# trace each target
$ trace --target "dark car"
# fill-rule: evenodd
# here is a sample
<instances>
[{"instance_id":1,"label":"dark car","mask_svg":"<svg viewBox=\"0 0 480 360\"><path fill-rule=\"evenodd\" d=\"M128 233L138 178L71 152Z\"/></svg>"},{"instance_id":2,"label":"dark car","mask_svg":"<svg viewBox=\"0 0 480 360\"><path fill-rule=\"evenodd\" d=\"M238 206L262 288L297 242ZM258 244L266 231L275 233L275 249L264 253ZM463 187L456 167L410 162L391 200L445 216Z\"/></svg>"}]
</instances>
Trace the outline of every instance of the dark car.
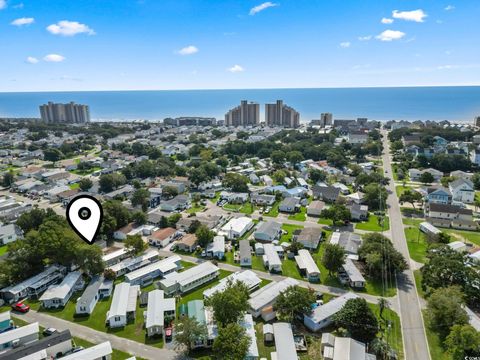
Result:
<instances>
[{"instance_id":1,"label":"dark car","mask_svg":"<svg viewBox=\"0 0 480 360\"><path fill-rule=\"evenodd\" d=\"M45 336L49 336L57 332L57 329L53 328L47 328L43 331L43 335Z\"/></svg>"},{"instance_id":2,"label":"dark car","mask_svg":"<svg viewBox=\"0 0 480 360\"><path fill-rule=\"evenodd\" d=\"M12 310L23 313L27 313L30 309L30 306L22 302L18 302L16 303L11 305Z\"/></svg>"}]
</instances>

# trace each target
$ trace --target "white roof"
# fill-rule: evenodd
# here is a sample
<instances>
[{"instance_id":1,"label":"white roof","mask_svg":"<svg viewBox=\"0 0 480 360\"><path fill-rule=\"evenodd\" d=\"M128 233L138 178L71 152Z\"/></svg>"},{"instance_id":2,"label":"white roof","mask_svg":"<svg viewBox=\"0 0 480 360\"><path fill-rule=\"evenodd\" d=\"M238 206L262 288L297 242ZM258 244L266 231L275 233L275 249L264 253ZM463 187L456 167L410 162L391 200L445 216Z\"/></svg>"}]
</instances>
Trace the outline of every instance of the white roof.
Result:
<instances>
[{"instance_id":1,"label":"white roof","mask_svg":"<svg viewBox=\"0 0 480 360\"><path fill-rule=\"evenodd\" d=\"M243 283L250 289L251 289L257 286L261 283L261 279L251 270L247 270L243 271L239 271L232 274L220 280L217 285L205 290L203 294L205 298L211 297L214 293L223 291L227 286L229 281L233 283L239 281Z\"/></svg>"},{"instance_id":2,"label":"white roof","mask_svg":"<svg viewBox=\"0 0 480 360\"><path fill-rule=\"evenodd\" d=\"M244 320L239 323L245 329L246 333L246 334L251 340L246 358L258 358L259 354L258 348L256 340L255 324L253 320L253 318L251 314L245 314L243 319Z\"/></svg>"},{"instance_id":3,"label":"white roof","mask_svg":"<svg viewBox=\"0 0 480 360\"><path fill-rule=\"evenodd\" d=\"M7 292L7 291L12 293L15 294L31 286L47 277L56 272L60 270L59 267L55 266L51 266L43 271L43 272L32 277L18 284L13 285L9 287L2 289L2 292Z\"/></svg>"},{"instance_id":4,"label":"white roof","mask_svg":"<svg viewBox=\"0 0 480 360\"><path fill-rule=\"evenodd\" d=\"M286 278L278 282L273 281L262 288L258 290L251 294L249 301L250 307L255 310L259 310L270 303L274 301L282 291L291 286L299 285L299 282L292 278Z\"/></svg>"},{"instance_id":5,"label":"white roof","mask_svg":"<svg viewBox=\"0 0 480 360\"><path fill-rule=\"evenodd\" d=\"M450 242L448 245L451 249L456 250L461 249L466 247L466 244L464 242L460 241L452 241L454 242Z\"/></svg>"},{"instance_id":6,"label":"white roof","mask_svg":"<svg viewBox=\"0 0 480 360\"><path fill-rule=\"evenodd\" d=\"M333 360L365 360L366 356L365 345L362 343L355 340L351 338L340 337L336 337L334 347L334 355Z\"/></svg>"},{"instance_id":7,"label":"white roof","mask_svg":"<svg viewBox=\"0 0 480 360\"><path fill-rule=\"evenodd\" d=\"M127 312L133 312L136 310L137 300L140 290L140 286L138 285L131 285L129 291L128 296L127 309L126 307Z\"/></svg>"},{"instance_id":8,"label":"white roof","mask_svg":"<svg viewBox=\"0 0 480 360\"><path fill-rule=\"evenodd\" d=\"M264 244L264 249L265 255L264 255L267 259L269 266L273 266L280 265L280 267L282 263L280 258L274 245L272 244Z\"/></svg>"},{"instance_id":9,"label":"white roof","mask_svg":"<svg viewBox=\"0 0 480 360\"><path fill-rule=\"evenodd\" d=\"M273 324L275 343L277 360L291 360L298 359L292 330L290 323L275 323Z\"/></svg>"},{"instance_id":10,"label":"white roof","mask_svg":"<svg viewBox=\"0 0 480 360\"><path fill-rule=\"evenodd\" d=\"M136 279L141 278L158 270L163 273L165 273L177 268L177 262L181 261L180 256L174 255L156 262L131 272L125 275L126 281L131 282L135 281Z\"/></svg>"},{"instance_id":11,"label":"white roof","mask_svg":"<svg viewBox=\"0 0 480 360\"><path fill-rule=\"evenodd\" d=\"M207 261L196 266L179 273L176 272L166 275L164 279L160 280L160 283L167 288L172 286L177 283L183 286L191 283L196 281L201 278L218 271L220 269L210 262Z\"/></svg>"},{"instance_id":12,"label":"white roof","mask_svg":"<svg viewBox=\"0 0 480 360\"><path fill-rule=\"evenodd\" d=\"M11 318L11 316L10 311L6 311L1 313L0 314L0 322L2 322L6 320L10 320Z\"/></svg>"},{"instance_id":13,"label":"white roof","mask_svg":"<svg viewBox=\"0 0 480 360\"><path fill-rule=\"evenodd\" d=\"M123 269L127 268L131 266L135 266L137 264L141 263L146 260L150 260L155 257L158 256L158 251L153 249L151 249L139 256L134 258L129 258L122 261L108 268L110 269L117 273Z\"/></svg>"},{"instance_id":14,"label":"white roof","mask_svg":"<svg viewBox=\"0 0 480 360\"><path fill-rule=\"evenodd\" d=\"M112 348L110 343L111 342L107 341L91 347L66 356L61 358L64 360L72 360L76 359L81 360L91 360L100 359L105 356L112 354Z\"/></svg>"},{"instance_id":15,"label":"white roof","mask_svg":"<svg viewBox=\"0 0 480 360\"><path fill-rule=\"evenodd\" d=\"M167 311L175 311L175 298L164 298L164 292L161 290L154 290L148 293L148 305L146 313L146 328L149 328L153 326L164 326L164 313Z\"/></svg>"},{"instance_id":16,"label":"white roof","mask_svg":"<svg viewBox=\"0 0 480 360\"><path fill-rule=\"evenodd\" d=\"M66 275L62 282L60 284L52 286L46 290L39 300L42 301L54 299L65 299L68 294L72 289L82 275L80 271L75 271Z\"/></svg>"},{"instance_id":17,"label":"white roof","mask_svg":"<svg viewBox=\"0 0 480 360\"><path fill-rule=\"evenodd\" d=\"M313 310L309 317L316 323L318 323L324 320L328 319L339 311L345 304L348 300L358 298L358 295L353 293L349 292L337 298L331 300L327 303L323 305L319 306Z\"/></svg>"},{"instance_id":18,"label":"white roof","mask_svg":"<svg viewBox=\"0 0 480 360\"><path fill-rule=\"evenodd\" d=\"M208 244L207 248L207 252L217 253L218 252L225 252L225 237L223 236L216 236L213 238L213 242Z\"/></svg>"},{"instance_id":19,"label":"white roof","mask_svg":"<svg viewBox=\"0 0 480 360\"><path fill-rule=\"evenodd\" d=\"M358 282L365 282L365 279L359 270L350 258L346 258L345 261L344 265L342 266L351 281Z\"/></svg>"},{"instance_id":20,"label":"white roof","mask_svg":"<svg viewBox=\"0 0 480 360\"><path fill-rule=\"evenodd\" d=\"M108 313L108 317L111 318L117 316L126 316L127 307L129 299L130 284L125 282L116 285L115 287L111 305Z\"/></svg>"},{"instance_id":21,"label":"white roof","mask_svg":"<svg viewBox=\"0 0 480 360\"><path fill-rule=\"evenodd\" d=\"M433 225L428 222L423 222L419 224L420 229L423 228L433 234L437 234L441 233L441 230L440 230Z\"/></svg>"},{"instance_id":22,"label":"white roof","mask_svg":"<svg viewBox=\"0 0 480 360\"><path fill-rule=\"evenodd\" d=\"M39 326L38 322L36 322L5 332L1 334L0 335L0 344L5 344L10 342L14 340L23 338L39 332Z\"/></svg>"},{"instance_id":23,"label":"white roof","mask_svg":"<svg viewBox=\"0 0 480 360\"><path fill-rule=\"evenodd\" d=\"M241 233L245 228L249 227L252 223L252 219L251 219L247 217L238 217L240 218L235 218L231 220L226 224L223 226L222 230L228 234L229 231L233 231L239 233Z\"/></svg>"},{"instance_id":24,"label":"white roof","mask_svg":"<svg viewBox=\"0 0 480 360\"><path fill-rule=\"evenodd\" d=\"M117 250L103 256L102 257L103 261L106 262L107 262L121 256L125 255L127 253L127 249L126 248L122 248L118 250Z\"/></svg>"},{"instance_id":25,"label":"white roof","mask_svg":"<svg viewBox=\"0 0 480 360\"><path fill-rule=\"evenodd\" d=\"M304 249L302 249L298 251L298 256L295 256L295 260L296 260L300 268L302 269L302 268L306 270L308 274L313 274L315 273L320 274L320 271L309 251Z\"/></svg>"}]
</instances>

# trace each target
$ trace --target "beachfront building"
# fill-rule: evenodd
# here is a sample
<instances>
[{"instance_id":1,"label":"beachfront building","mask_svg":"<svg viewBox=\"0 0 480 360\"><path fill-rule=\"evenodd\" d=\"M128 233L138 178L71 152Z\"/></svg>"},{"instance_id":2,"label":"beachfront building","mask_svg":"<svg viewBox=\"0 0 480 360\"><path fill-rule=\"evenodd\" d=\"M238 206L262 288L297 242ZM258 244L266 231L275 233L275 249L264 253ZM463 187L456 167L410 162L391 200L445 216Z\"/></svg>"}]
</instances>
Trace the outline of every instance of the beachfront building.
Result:
<instances>
[{"instance_id":1,"label":"beachfront building","mask_svg":"<svg viewBox=\"0 0 480 360\"><path fill-rule=\"evenodd\" d=\"M225 125L234 127L245 126L256 126L260 124L260 106L258 103L250 102L250 103L246 100L242 100L240 105L228 111L225 115Z\"/></svg>"},{"instance_id":2,"label":"beachfront building","mask_svg":"<svg viewBox=\"0 0 480 360\"><path fill-rule=\"evenodd\" d=\"M267 126L274 127L297 128L300 124L300 114L293 108L283 104L283 100L277 100L276 103L270 104L265 104L265 121Z\"/></svg>"}]
</instances>

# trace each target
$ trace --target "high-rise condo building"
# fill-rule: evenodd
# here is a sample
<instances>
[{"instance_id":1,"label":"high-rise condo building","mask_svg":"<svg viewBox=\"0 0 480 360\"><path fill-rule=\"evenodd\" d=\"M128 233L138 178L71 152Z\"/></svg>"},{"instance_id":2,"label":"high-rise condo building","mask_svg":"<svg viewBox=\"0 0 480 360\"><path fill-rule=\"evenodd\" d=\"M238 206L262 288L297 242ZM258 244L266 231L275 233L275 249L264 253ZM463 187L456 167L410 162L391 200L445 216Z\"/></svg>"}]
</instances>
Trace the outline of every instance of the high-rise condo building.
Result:
<instances>
[{"instance_id":1,"label":"high-rise condo building","mask_svg":"<svg viewBox=\"0 0 480 360\"><path fill-rule=\"evenodd\" d=\"M479 128L480 128L480 116L478 116L474 118L474 126L475 126Z\"/></svg>"},{"instance_id":2,"label":"high-rise condo building","mask_svg":"<svg viewBox=\"0 0 480 360\"><path fill-rule=\"evenodd\" d=\"M332 113L322 113L320 117L320 125L323 127L329 126L333 125L333 117Z\"/></svg>"},{"instance_id":3,"label":"high-rise condo building","mask_svg":"<svg viewBox=\"0 0 480 360\"><path fill-rule=\"evenodd\" d=\"M85 123L90 122L90 116L89 109L88 105L76 104L72 102L65 104L58 103L48 102L48 104L44 104L40 106L40 112L42 121L50 123Z\"/></svg>"},{"instance_id":4,"label":"high-rise condo building","mask_svg":"<svg viewBox=\"0 0 480 360\"><path fill-rule=\"evenodd\" d=\"M281 126L291 128L298 128L300 121L300 116L298 112L294 109L286 105L284 105L282 100L277 100L276 103L270 104L265 104L265 121L268 126Z\"/></svg>"},{"instance_id":5,"label":"high-rise condo building","mask_svg":"<svg viewBox=\"0 0 480 360\"><path fill-rule=\"evenodd\" d=\"M254 126L259 125L260 121L260 107L258 103L250 102L250 103L246 100L242 100L240 105L228 111L225 115L225 126Z\"/></svg>"}]
</instances>

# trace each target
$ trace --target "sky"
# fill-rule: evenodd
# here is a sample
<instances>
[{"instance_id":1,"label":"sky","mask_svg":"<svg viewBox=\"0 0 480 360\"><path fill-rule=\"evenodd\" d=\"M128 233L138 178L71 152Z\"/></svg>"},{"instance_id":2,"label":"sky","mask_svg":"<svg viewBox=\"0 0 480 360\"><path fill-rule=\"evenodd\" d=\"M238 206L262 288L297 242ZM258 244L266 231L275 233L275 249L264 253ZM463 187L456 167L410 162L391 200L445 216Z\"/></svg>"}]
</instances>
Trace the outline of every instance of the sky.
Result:
<instances>
[{"instance_id":1,"label":"sky","mask_svg":"<svg viewBox=\"0 0 480 360\"><path fill-rule=\"evenodd\" d=\"M38 91L205 89L293 88L410 86L480 85L480 28L478 24L480 0L423 0L419 1L367 0L277 0L269 1L191 0L0 0L0 92Z\"/></svg>"}]
</instances>

